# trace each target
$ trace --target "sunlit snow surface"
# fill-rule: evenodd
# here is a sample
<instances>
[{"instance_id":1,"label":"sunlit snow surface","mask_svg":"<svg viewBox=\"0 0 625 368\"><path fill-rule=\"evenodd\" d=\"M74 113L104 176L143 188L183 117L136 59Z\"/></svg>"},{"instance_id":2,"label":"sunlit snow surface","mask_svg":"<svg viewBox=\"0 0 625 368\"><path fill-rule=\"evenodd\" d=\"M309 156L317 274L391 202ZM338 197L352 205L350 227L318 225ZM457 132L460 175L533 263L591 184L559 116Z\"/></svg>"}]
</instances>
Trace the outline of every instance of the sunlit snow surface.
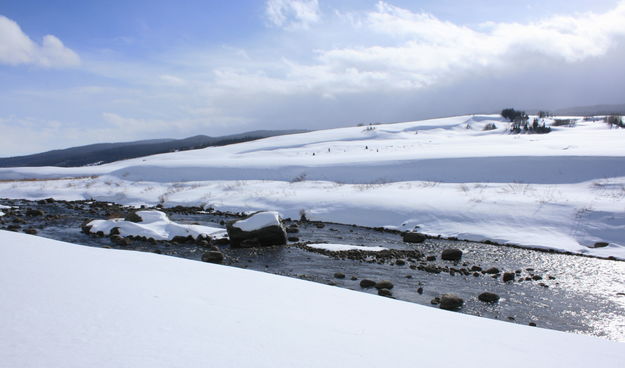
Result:
<instances>
[{"instance_id":1,"label":"sunlit snow surface","mask_svg":"<svg viewBox=\"0 0 625 368\"><path fill-rule=\"evenodd\" d=\"M0 197L23 198L94 199L129 204L198 205L233 211L275 210L284 217L299 218L303 212L310 219L412 230L417 227L419 232L475 240L486 240L562 250L599 256L625 258L625 129L610 129L606 123L577 121L575 127L554 127L551 134L508 134L508 125L497 116L463 116L414 122L335 129L270 138L233 145L151 156L99 166L79 168L22 168L0 169L0 180L75 178L71 180L4 181L0 183ZM609 242L606 248L593 248L596 242ZM498 129L487 131L482 129L493 122Z\"/></svg>"},{"instance_id":2,"label":"sunlit snow surface","mask_svg":"<svg viewBox=\"0 0 625 368\"><path fill-rule=\"evenodd\" d=\"M448 366L481 367L487 361L510 367L621 367L625 357L623 344L597 338L490 320L305 281L235 268L145 253L85 247L22 234L0 231L0 363L7 367L380 367Z\"/></svg>"}]
</instances>

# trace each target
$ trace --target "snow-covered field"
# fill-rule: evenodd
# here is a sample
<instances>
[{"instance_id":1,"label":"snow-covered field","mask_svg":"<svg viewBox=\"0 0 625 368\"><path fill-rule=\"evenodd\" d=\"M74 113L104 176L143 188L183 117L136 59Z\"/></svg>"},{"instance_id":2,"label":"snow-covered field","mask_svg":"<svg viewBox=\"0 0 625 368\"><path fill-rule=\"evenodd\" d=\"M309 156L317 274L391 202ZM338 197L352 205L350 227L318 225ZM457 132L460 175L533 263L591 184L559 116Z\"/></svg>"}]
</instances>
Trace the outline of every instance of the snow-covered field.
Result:
<instances>
[{"instance_id":1,"label":"snow-covered field","mask_svg":"<svg viewBox=\"0 0 625 368\"><path fill-rule=\"evenodd\" d=\"M605 257L625 257L625 129L611 129L604 123L578 121L574 127L554 127L551 134L508 134L507 124L495 116L460 116L449 118L403 123L326 130L271 138L228 146L158 155L94 167L74 168L0 168L0 197L37 199L49 197L60 199L94 199L129 204L199 205L230 211L276 210L284 217L298 218L302 212L310 219L374 226L386 226L432 234L476 240L489 240L556 249ZM487 131L481 130L493 122L498 129ZM608 247L594 248L596 242L608 242ZM15 181L21 179L51 179L55 180Z\"/></svg>"},{"instance_id":2,"label":"snow-covered field","mask_svg":"<svg viewBox=\"0 0 625 368\"><path fill-rule=\"evenodd\" d=\"M498 365L509 367L621 367L625 357L622 343L475 317L309 282L246 270L145 253L112 250L80 246L22 234L0 231L0 367L292 367L412 367L416 366L475 367Z\"/></svg>"}]
</instances>

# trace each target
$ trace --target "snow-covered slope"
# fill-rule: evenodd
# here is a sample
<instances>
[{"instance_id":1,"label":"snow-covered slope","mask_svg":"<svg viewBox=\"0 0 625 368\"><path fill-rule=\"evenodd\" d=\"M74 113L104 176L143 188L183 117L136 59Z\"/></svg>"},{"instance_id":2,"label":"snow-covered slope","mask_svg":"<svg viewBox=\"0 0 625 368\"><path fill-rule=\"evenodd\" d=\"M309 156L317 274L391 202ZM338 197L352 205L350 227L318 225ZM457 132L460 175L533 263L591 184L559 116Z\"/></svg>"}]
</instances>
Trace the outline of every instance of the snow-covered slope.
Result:
<instances>
[{"instance_id":1,"label":"snow-covered slope","mask_svg":"<svg viewBox=\"0 0 625 368\"><path fill-rule=\"evenodd\" d=\"M80 199L91 198L128 204L203 205L225 210L277 210L284 217L298 218L302 211L311 219L375 226L390 226L410 231L417 225L422 232L478 240L485 239L625 259L625 129L611 129L603 122L585 122L579 119L574 127L554 127L551 134L508 134L507 123L494 116L461 116L449 118L403 123L326 130L271 138L241 144L153 156L95 167L77 168L30 168L0 169L0 180L81 177L73 180L0 182L0 197ZM594 248L596 242L609 242L606 248ZM484 131L486 124L495 124L497 129Z\"/></svg>"},{"instance_id":2,"label":"snow-covered slope","mask_svg":"<svg viewBox=\"0 0 625 368\"><path fill-rule=\"evenodd\" d=\"M0 367L135 367L412 367L416 366L475 367L498 365L509 367L621 367L625 357L623 344L585 336L564 333L474 317L290 278L151 254L85 247L26 235L0 231Z\"/></svg>"},{"instance_id":3,"label":"snow-covered slope","mask_svg":"<svg viewBox=\"0 0 625 368\"><path fill-rule=\"evenodd\" d=\"M450 182L512 182L537 183L571 183L606 177L625 176L625 130L612 130L600 122L581 122L575 127L554 127L554 133L543 135L509 135L506 130L508 124L493 116L461 116L449 118L363 127L333 129L271 138L240 144L158 155L95 167L73 168L16 168L0 169L0 179L41 178L52 178L109 174L123 179L167 182L215 180L293 180L303 176L309 180L323 180L347 183L368 183L424 180ZM498 126L496 130L482 131L484 125L493 123Z\"/></svg>"}]
</instances>

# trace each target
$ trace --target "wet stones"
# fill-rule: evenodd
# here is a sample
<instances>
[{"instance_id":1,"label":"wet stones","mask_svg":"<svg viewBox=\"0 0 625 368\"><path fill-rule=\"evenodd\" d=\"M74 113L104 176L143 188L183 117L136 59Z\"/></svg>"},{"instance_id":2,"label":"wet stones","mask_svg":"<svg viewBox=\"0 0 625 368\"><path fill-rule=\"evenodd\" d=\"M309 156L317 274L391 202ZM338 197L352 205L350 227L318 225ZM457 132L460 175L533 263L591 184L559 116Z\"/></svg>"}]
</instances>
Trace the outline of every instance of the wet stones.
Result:
<instances>
[{"instance_id":1,"label":"wet stones","mask_svg":"<svg viewBox=\"0 0 625 368\"><path fill-rule=\"evenodd\" d=\"M491 274L493 275L501 273L499 269L495 267L491 267L484 271L483 272L483 273L487 274Z\"/></svg>"},{"instance_id":2,"label":"wet stones","mask_svg":"<svg viewBox=\"0 0 625 368\"><path fill-rule=\"evenodd\" d=\"M500 298L497 294L489 292L483 292L485 293L481 293L478 297L478 301L479 300L486 303L496 303L498 302Z\"/></svg>"},{"instance_id":3,"label":"wet stones","mask_svg":"<svg viewBox=\"0 0 625 368\"><path fill-rule=\"evenodd\" d=\"M37 234L37 230L33 228L28 228L23 231L23 232L30 235L35 235Z\"/></svg>"},{"instance_id":4,"label":"wet stones","mask_svg":"<svg viewBox=\"0 0 625 368\"><path fill-rule=\"evenodd\" d=\"M37 209L32 209L30 208L25 211L26 216L32 217L43 216L44 214L45 213L41 210Z\"/></svg>"},{"instance_id":5,"label":"wet stones","mask_svg":"<svg viewBox=\"0 0 625 368\"><path fill-rule=\"evenodd\" d=\"M208 251L203 254L201 260L204 262L210 263L219 264L223 263L224 259L224 255L220 251L216 251L212 250Z\"/></svg>"},{"instance_id":6,"label":"wet stones","mask_svg":"<svg viewBox=\"0 0 625 368\"><path fill-rule=\"evenodd\" d=\"M440 298L440 302L439 307L442 309L449 310L453 311L461 309L464 303L464 300L458 296L457 295L448 293L449 294L443 294Z\"/></svg>"},{"instance_id":7,"label":"wet stones","mask_svg":"<svg viewBox=\"0 0 625 368\"><path fill-rule=\"evenodd\" d=\"M441 255L441 259L449 261L459 261L462 257L463 253L461 250L454 248L446 248L448 249L444 249Z\"/></svg>"},{"instance_id":8,"label":"wet stones","mask_svg":"<svg viewBox=\"0 0 625 368\"><path fill-rule=\"evenodd\" d=\"M426 239L427 238L424 234L416 232L407 232L402 235L402 237L403 241L407 243L423 243Z\"/></svg>"},{"instance_id":9,"label":"wet stones","mask_svg":"<svg viewBox=\"0 0 625 368\"><path fill-rule=\"evenodd\" d=\"M370 288L375 286L376 284L376 282L372 280L366 279L364 279L359 282L361 288Z\"/></svg>"},{"instance_id":10,"label":"wet stones","mask_svg":"<svg viewBox=\"0 0 625 368\"><path fill-rule=\"evenodd\" d=\"M345 274L340 272L336 272L335 274L334 272L334 277L338 279L343 279L345 278Z\"/></svg>"},{"instance_id":11,"label":"wet stones","mask_svg":"<svg viewBox=\"0 0 625 368\"><path fill-rule=\"evenodd\" d=\"M505 272L503 275L502 280L503 278L503 282L508 282L516 280L515 279L515 275L517 275L513 272Z\"/></svg>"}]
</instances>

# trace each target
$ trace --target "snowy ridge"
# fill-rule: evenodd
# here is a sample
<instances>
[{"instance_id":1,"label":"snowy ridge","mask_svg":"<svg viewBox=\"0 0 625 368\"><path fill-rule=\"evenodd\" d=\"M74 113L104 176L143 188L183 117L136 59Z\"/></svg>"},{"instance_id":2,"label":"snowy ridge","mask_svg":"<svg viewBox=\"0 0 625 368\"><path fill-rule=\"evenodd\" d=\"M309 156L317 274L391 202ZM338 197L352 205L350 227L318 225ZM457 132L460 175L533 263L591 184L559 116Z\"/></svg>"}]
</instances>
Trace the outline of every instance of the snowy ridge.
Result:
<instances>
[{"instance_id":1,"label":"snowy ridge","mask_svg":"<svg viewBox=\"0 0 625 368\"><path fill-rule=\"evenodd\" d=\"M0 231L0 280L9 280L0 290L0 362L7 367L175 367L334 367L414 367L416 362L422 366L482 367L485 361L499 362L509 367L590 367L600 360L602 368L620 367L625 359L623 344L592 337L565 333L459 314L344 289L274 275L146 253L110 250L80 246L22 234ZM566 353L554 346L566 347Z\"/></svg>"}]
</instances>

